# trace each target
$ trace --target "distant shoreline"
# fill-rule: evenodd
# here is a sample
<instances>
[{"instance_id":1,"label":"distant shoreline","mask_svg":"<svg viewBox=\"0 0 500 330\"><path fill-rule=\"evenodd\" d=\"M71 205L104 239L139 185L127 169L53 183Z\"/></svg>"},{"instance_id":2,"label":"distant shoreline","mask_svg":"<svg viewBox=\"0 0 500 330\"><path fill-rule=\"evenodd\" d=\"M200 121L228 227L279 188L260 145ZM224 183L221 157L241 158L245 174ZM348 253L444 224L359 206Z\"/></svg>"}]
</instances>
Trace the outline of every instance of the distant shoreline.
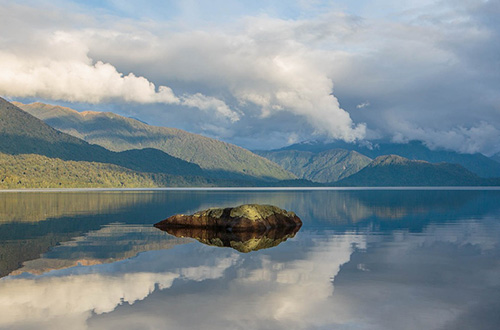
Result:
<instances>
[{"instance_id":1,"label":"distant shoreline","mask_svg":"<svg viewBox=\"0 0 500 330\"><path fill-rule=\"evenodd\" d=\"M385 187L182 187L148 188L37 188L15 189L0 189L0 193L36 192L109 192L158 191L329 191L348 191L371 190L457 190L500 190L500 186L428 186L398 187L389 186Z\"/></svg>"}]
</instances>

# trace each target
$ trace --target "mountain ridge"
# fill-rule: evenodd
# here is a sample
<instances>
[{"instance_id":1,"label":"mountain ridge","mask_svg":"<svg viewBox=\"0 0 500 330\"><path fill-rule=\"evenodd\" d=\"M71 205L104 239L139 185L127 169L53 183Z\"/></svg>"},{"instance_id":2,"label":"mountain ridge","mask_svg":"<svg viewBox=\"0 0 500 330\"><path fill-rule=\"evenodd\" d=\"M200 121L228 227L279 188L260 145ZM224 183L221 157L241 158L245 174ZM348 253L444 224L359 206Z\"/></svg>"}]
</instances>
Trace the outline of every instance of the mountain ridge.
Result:
<instances>
[{"instance_id":1,"label":"mountain ridge","mask_svg":"<svg viewBox=\"0 0 500 330\"><path fill-rule=\"evenodd\" d=\"M290 180L297 179L296 176L265 158L255 154L248 150L228 143L174 128L162 127L149 125L135 119L125 117L109 112L98 112L94 111L82 113L70 108L50 105L38 102L27 105L16 103L21 108L55 128L91 143L99 145L113 151L121 151L140 148L152 148L161 150L173 156L198 165L208 173L215 177L229 178L253 177L265 180Z\"/></svg>"}]
</instances>

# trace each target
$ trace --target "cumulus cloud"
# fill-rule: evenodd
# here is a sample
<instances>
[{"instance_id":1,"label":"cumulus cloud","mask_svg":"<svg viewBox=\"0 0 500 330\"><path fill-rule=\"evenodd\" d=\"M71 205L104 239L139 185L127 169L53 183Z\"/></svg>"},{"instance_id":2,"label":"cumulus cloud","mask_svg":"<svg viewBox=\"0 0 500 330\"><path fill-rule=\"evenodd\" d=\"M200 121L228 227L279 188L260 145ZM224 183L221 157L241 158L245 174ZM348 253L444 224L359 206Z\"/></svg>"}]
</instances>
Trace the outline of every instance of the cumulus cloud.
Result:
<instances>
[{"instance_id":1,"label":"cumulus cloud","mask_svg":"<svg viewBox=\"0 0 500 330\"><path fill-rule=\"evenodd\" d=\"M117 71L113 65L99 61L94 61L87 56L88 48L77 36L69 32L59 31L54 31L42 36L46 48L34 53L25 53L24 49L11 49L5 46L0 52L0 93L12 97L36 97L55 100L63 100L73 102L99 103L113 101L119 101L145 103L179 103L179 99L174 94L171 89L165 86L160 86L157 90L154 84L143 77L139 77L131 73L125 75Z\"/></svg>"},{"instance_id":2,"label":"cumulus cloud","mask_svg":"<svg viewBox=\"0 0 500 330\"><path fill-rule=\"evenodd\" d=\"M2 52L0 56L0 92L11 97L37 97L47 99L75 102L97 103L115 101L120 101L144 103L155 103L176 104L180 102L169 87L161 86L156 90L155 85L143 77L138 77L131 73L127 75L120 73L110 64L99 61L94 64L77 61L56 61L48 59L32 60L26 60L16 56Z\"/></svg>"},{"instance_id":3,"label":"cumulus cloud","mask_svg":"<svg viewBox=\"0 0 500 330\"><path fill-rule=\"evenodd\" d=\"M189 108L193 107L214 114L216 118L227 118L226 128L245 117L252 117L243 126L253 125L274 119L277 113L290 113L301 117L310 128L310 133L352 141L364 138L365 124L354 124L348 113L340 107L338 100L332 93L333 83L323 70L320 53L294 38L308 40L315 31L301 22L292 24L284 20L265 17L256 17L242 20L234 26L234 30L216 29L205 31L200 29L160 32L149 31L142 24L124 29L113 23L106 28L95 28L58 30L57 26L40 35L45 39L46 50L38 56L26 56L12 49L4 50L0 69L6 73L0 81L0 92L11 97L38 97L47 99L91 103L124 101L144 104L158 103ZM71 47L72 52L61 58L57 53L65 47ZM232 134L237 134L239 127L233 127ZM292 127L285 135L293 133ZM198 127L207 126L206 121Z\"/></svg>"},{"instance_id":4,"label":"cumulus cloud","mask_svg":"<svg viewBox=\"0 0 500 330\"><path fill-rule=\"evenodd\" d=\"M333 94L334 90L333 82L327 75L325 69L325 54L304 44L309 40L308 34L314 33L308 22L292 22L266 17L246 18L232 30L192 31L169 32L161 36L140 35L150 41L144 43L152 45L164 44L169 46L151 46L147 48L146 53L155 53L162 65L148 68L146 64L153 60L133 51L138 43L127 34L113 35L96 32L89 39L93 55L118 63L123 60L120 55L101 46L106 45L111 48L121 47L127 52L134 54L128 61L129 65L135 66L147 75L161 81L184 81L229 95L231 100L246 117L246 124L268 126L279 114L286 113L300 117L311 129L309 133L352 141L363 138L365 133L365 124L356 124L352 121L348 112L341 108L337 99ZM217 107L221 112L230 113L223 107ZM237 114L232 114L230 118L233 121ZM123 38L129 42L122 43Z\"/></svg>"},{"instance_id":5,"label":"cumulus cloud","mask_svg":"<svg viewBox=\"0 0 500 330\"><path fill-rule=\"evenodd\" d=\"M198 93L192 95L176 96L171 88L163 85L156 87L154 83L142 76L137 76L132 72L125 74L118 71L112 64L101 61L95 61L88 56L89 49L78 32L54 31L43 36L48 47L40 52L26 54L23 49L18 50L5 48L0 51L0 94L12 97L34 97L43 99L96 104L100 103L121 102L129 102L143 104L159 103L169 105L183 105L214 113L228 118L233 122L239 120L239 116L233 111L221 100Z\"/></svg>"}]
</instances>

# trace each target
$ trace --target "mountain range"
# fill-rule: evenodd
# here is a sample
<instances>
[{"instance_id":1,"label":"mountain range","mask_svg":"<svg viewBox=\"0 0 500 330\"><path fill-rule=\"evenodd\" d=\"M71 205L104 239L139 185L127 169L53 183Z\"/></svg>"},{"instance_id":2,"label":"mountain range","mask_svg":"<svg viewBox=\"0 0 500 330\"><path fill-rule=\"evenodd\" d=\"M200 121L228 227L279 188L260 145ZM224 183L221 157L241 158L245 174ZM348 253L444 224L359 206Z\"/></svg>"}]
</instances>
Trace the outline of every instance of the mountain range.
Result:
<instances>
[{"instance_id":1,"label":"mountain range","mask_svg":"<svg viewBox=\"0 0 500 330\"><path fill-rule=\"evenodd\" d=\"M0 187L8 188L37 187L154 187L177 186L417 186L500 185L500 180L492 178L500 177L500 163L481 154L463 154L446 150L432 150L419 141L414 141L404 144L381 142L366 144L308 142L296 144L277 150L261 150L253 152L231 144L173 128L151 126L137 119L120 116L110 112L79 112L69 108L40 103L24 104L15 102L11 103L0 98Z\"/></svg>"},{"instance_id":2,"label":"mountain range","mask_svg":"<svg viewBox=\"0 0 500 330\"><path fill-rule=\"evenodd\" d=\"M407 143L393 143L381 141L372 141L372 143L366 144L347 143L342 141L338 141L331 143L326 143L319 141L309 141L288 146L281 149L274 150L275 152L287 150L291 150L306 151L318 153L326 150L337 149L342 149L354 151L373 159L380 156L387 155L396 155L407 158L411 160L423 160L432 163L438 163L443 162L459 164L481 177L500 177L500 163L480 153L470 154L464 154L449 150L437 149L433 150L428 147L421 141L410 141Z\"/></svg>"},{"instance_id":3,"label":"mountain range","mask_svg":"<svg viewBox=\"0 0 500 330\"><path fill-rule=\"evenodd\" d=\"M418 151L413 154L414 157L422 156L422 158L440 159L447 155L451 156L446 158L450 162L432 162L410 159L393 154L378 156L373 159L354 150L340 149L326 149L336 145L331 144L307 143L294 145L281 149L269 151L254 151L257 153L279 164L299 177L333 186L469 186L496 185L500 184L500 180L492 178L483 178L459 164L452 163L455 159L468 160L467 164L474 169L486 169L489 162L484 160L485 156L479 155L470 155L461 158L460 154L451 152L433 151L425 148L421 143L413 142L407 145L410 150L405 154L411 154L411 149ZM382 145L388 152L405 150L403 146ZM367 154L376 156L375 151ZM364 148L358 149L365 152Z\"/></svg>"}]
</instances>

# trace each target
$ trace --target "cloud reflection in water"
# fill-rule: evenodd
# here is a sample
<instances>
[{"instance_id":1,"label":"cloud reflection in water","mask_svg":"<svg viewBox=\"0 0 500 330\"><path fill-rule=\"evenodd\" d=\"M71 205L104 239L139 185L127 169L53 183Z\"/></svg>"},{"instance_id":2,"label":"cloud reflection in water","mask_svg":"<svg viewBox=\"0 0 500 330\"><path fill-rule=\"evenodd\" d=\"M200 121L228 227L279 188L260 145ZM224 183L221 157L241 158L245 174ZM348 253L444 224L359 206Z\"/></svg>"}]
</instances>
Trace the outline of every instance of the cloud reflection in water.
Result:
<instances>
[{"instance_id":1,"label":"cloud reflection in water","mask_svg":"<svg viewBox=\"0 0 500 330\"><path fill-rule=\"evenodd\" d=\"M186 328L201 326L195 324L203 314L215 328L229 322L234 325L265 320L283 325L299 322L318 308L334 292L330 278L338 273L340 266L349 260L353 243L362 244L363 238L356 236L338 236L320 242L304 254L299 244L284 254L265 253L240 254L231 250L191 244L177 246L170 250L152 251L141 254L135 258L107 265L81 266L52 272L39 276L10 276L0 281L0 326L14 328L19 327L53 328L63 324L71 324L76 328L85 328L88 320L91 327L110 328L111 324L106 325L108 317L115 320L114 310L125 329L140 321L145 328L156 322L177 327L180 321ZM125 303L132 305L132 311L116 308ZM149 317L143 318L141 310L146 306Z\"/></svg>"}]
</instances>

